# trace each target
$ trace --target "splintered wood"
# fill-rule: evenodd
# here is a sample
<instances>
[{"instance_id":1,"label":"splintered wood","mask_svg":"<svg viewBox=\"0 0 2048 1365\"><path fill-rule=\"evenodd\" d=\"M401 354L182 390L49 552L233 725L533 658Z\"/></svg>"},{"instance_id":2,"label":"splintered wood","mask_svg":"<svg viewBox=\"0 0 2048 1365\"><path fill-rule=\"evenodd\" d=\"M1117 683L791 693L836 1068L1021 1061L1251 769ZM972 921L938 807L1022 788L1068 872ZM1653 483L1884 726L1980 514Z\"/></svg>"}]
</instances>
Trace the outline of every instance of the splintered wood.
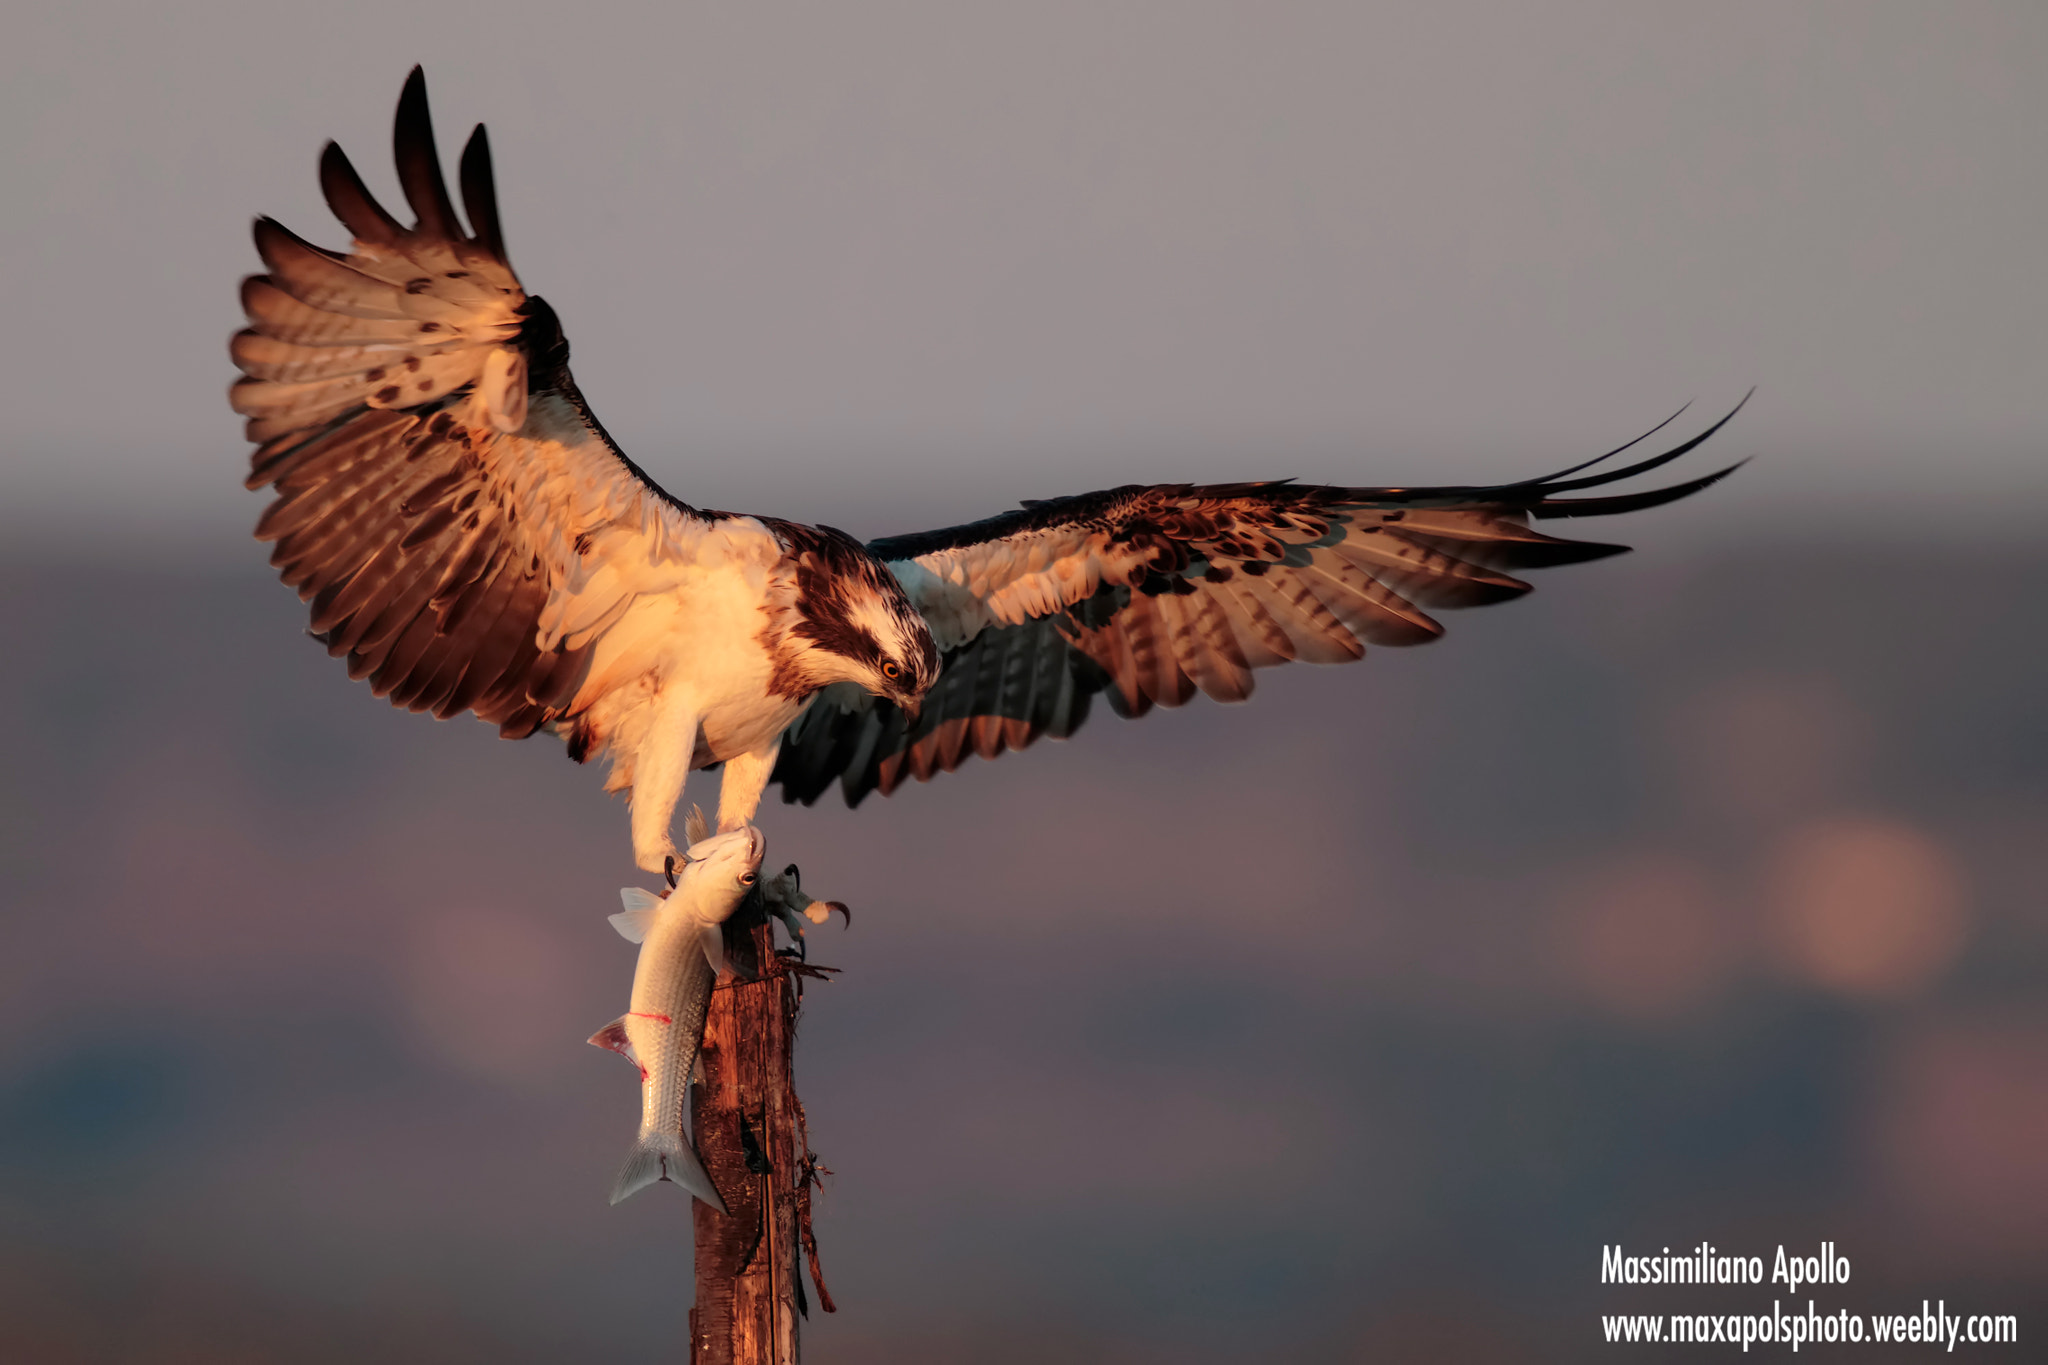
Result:
<instances>
[{"instance_id":1,"label":"splintered wood","mask_svg":"<svg viewBox=\"0 0 2048 1365\"><path fill-rule=\"evenodd\" d=\"M816 1158L808 1146L804 1110L793 1089L791 1058L803 976L823 977L825 971L775 955L771 927L759 922L730 945L736 974L721 981L712 993L702 1049L703 1080L692 1097L693 1131L700 1156L731 1212L724 1214L694 1200L696 1301L690 1315L692 1365L795 1365L799 1358L798 1320L809 1310L799 1266L806 1262L824 1311L835 1311L819 1270L810 1224L811 1189L817 1182Z\"/></svg>"}]
</instances>

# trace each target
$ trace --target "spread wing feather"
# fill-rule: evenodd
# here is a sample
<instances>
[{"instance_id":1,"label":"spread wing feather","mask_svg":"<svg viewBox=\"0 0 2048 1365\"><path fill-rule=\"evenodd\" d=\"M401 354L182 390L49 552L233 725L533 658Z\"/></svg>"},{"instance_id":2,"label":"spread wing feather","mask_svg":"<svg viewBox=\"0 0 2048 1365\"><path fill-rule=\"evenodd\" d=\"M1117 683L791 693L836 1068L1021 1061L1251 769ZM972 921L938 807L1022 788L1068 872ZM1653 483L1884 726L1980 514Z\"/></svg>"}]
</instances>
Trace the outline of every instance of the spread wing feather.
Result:
<instances>
[{"instance_id":1,"label":"spread wing feather","mask_svg":"<svg viewBox=\"0 0 2048 1365\"><path fill-rule=\"evenodd\" d=\"M1276 483L1133 486L1045 502L970 525L874 542L869 549L888 562L933 630L944 668L914 724L891 702L833 688L789 729L775 775L787 800L811 803L837 780L848 802L956 767L969 754L991 757L1076 730L1098 693L1123 717L1184 704L1198 691L1223 702L1249 697L1255 670L1293 660L1333 664L1360 658L1369 645L1404 646L1434 640L1443 629L1429 612L1502 602L1530 591L1517 572L1603 558L1627 547L1548 536L1531 522L1641 510L1686 497L1725 476L1733 467L1667 487L1585 498L1559 496L1649 472L1690 452L1734 415L1732 411L1697 437L1624 468L1572 478L1630 446L1554 475L1495 487L1352 488Z\"/></svg>"},{"instance_id":2,"label":"spread wing feather","mask_svg":"<svg viewBox=\"0 0 2048 1365\"><path fill-rule=\"evenodd\" d=\"M325 148L319 174L328 203L355 240L347 253L324 250L265 218L253 233L266 270L242 286L249 326L230 345L243 376L230 393L256 447L248 485L277 492L256 527L282 576L310 605L312 631L380 696L443 717L471 710L515 738L589 706L605 684L586 675L593 644L640 594L671 590L715 525L723 547L775 551L773 533L756 521L696 511L665 494L617 449L588 410L567 368L568 347L550 307L522 287L503 249L487 136L479 125L460 159L460 188L472 231L465 233L442 176L421 73L415 68L401 96L393 138L400 187L416 221L408 228L381 206L337 145Z\"/></svg>"}]
</instances>

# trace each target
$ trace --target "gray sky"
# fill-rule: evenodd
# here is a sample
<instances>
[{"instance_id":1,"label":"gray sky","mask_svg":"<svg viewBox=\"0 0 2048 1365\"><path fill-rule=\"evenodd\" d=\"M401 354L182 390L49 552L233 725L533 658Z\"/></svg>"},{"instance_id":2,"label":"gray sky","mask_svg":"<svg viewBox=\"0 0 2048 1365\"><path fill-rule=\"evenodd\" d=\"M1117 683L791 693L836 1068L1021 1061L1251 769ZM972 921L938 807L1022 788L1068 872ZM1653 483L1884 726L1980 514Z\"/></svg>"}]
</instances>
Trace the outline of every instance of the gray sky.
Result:
<instances>
[{"instance_id":1,"label":"gray sky","mask_svg":"<svg viewBox=\"0 0 2048 1365\"><path fill-rule=\"evenodd\" d=\"M1673 535L1769 520L1835 535L1924 500L1933 530L2025 529L2048 500L2048 275L2040 259L2048 212L2048 10L2036 3L1650 5L1175 3L425 4L16 7L0 59L0 396L8 416L0 505L17 531L85 506L180 541L234 545L260 503L237 487L244 448L224 399L237 279L257 267L247 221L267 211L318 242L343 241L314 184L322 140L341 139L376 189L390 188L389 117L407 67L425 62L446 155L477 119L491 125L513 263L564 317L587 395L626 448L684 499L890 532L990 513L1011 501L1133 480L1290 475L1348 482L1464 481L1529 474L1634 434L1689 398L1705 418L1760 384L1759 399L1717 445L1767 457L1712 503L1662 514Z\"/></svg>"}]
</instances>

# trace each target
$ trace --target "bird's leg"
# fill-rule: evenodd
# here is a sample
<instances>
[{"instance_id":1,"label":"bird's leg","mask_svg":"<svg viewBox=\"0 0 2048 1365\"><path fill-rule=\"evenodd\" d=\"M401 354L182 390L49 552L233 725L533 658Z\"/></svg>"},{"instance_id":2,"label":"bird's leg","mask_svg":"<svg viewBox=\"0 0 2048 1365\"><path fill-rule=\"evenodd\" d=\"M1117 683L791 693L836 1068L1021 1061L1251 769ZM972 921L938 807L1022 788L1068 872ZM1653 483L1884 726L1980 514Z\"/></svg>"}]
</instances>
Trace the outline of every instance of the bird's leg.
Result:
<instances>
[{"instance_id":1,"label":"bird's leg","mask_svg":"<svg viewBox=\"0 0 2048 1365\"><path fill-rule=\"evenodd\" d=\"M690 703L674 692L658 693L648 730L635 757L631 798L631 823L636 865L643 871L671 874L683 862L673 843L671 829L673 814L684 787L696 741L699 717Z\"/></svg>"},{"instance_id":2,"label":"bird's leg","mask_svg":"<svg viewBox=\"0 0 2048 1365\"><path fill-rule=\"evenodd\" d=\"M820 902L802 891L798 865L791 863L778 875L761 877L760 896L765 908L782 922L801 959L804 954L806 921L810 924L823 924L834 909L840 912L850 928L850 910L841 902Z\"/></svg>"},{"instance_id":3,"label":"bird's leg","mask_svg":"<svg viewBox=\"0 0 2048 1365\"><path fill-rule=\"evenodd\" d=\"M776 763L781 741L779 736L766 749L734 756L725 760L721 784L718 818L718 832L723 833L744 828L752 821Z\"/></svg>"},{"instance_id":4,"label":"bird's leg","mask_svg":"<svg viewBox=\"0 0 2048 1365\"><path fill-rule=\"evenodd\" d=\"M768 912L780 920L791 943L796 950L800 960L807 958L805 934L806 922L800 910L809 903L809 898L802 896L800 889L800 873L796 864L789 864L782 873L771 877L763 876L760 881L760 897Z\"/></svg>"}]
</instances>

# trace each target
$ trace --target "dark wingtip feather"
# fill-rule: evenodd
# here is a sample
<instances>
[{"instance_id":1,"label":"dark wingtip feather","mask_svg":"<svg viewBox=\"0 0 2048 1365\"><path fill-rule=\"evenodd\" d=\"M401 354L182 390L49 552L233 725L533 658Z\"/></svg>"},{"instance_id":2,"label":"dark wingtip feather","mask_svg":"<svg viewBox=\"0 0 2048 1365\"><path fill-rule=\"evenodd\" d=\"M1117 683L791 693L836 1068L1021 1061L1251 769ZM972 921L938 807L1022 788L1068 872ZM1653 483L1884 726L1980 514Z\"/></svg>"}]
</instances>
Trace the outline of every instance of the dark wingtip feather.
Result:
<instances>
[{"instance_id":1,"label":"dark wingtip feather","mask_svg":"<svg viewBox=\"0 0 2048 1365\"><path fill-rule=\"evenodd\" d=\"M1591 562L1632 552L1633 546L1585 541L1566 541L1567 549L1546 559L1544 567L1559 566Z\"/></svg>"},{"instance_id":2,"label":"dark wingtip feather","mask_svg":"<svg viewBox=\"0 0 2048 1365\"><path fill-rule=\"evenodd\" d=\"M407 79L397 108L393 138L394 156L403 193L418 219L416 231L428 239L451 240L461 236L453 205L443 179L431 121L423 68L416 65Z\"/></svg>"},{"instance_id":3,"label":"dark wingtip feather","mask_svg":"<svg viewBox=\"0 0 2048 1365\"><path fill-rule=\"evenodd\" d=\"M344 260L343 254L321 248L299 236L276 220L265 215L259 215L252 226L252 237L261 258L272 271L279 271L278 259L281 252L298 249L332 260Z\"/></svg>"},{"instance_id":4,"label":"dark wingtip feather","mask_svg":"<svg viewBox=\"0 0 2048 1365\"><path fill-rule=\"evenodd\" d=\"M464 209L474 230L476 240L500 262L507 261L496 200L492 160L486 127L480 122L475 128L462 154L459 165L459 177Z\"/></svg>"},{"instance_id":5,"label":"dark wingtip feather","mask_svg":"<svg viewBox=\"0 0 2048 1365\"><path fill-rule=\"evenodd\" d=\"M871 763L857 773L851 770L842 775L840 785L845 806L849 809L856 809L879 785L878 764ZM815 798L803 802L809 806Z\"/></svg>"},{"instance_id":6,"label":"dark wingtip feather","mask_svg":"<svg viewBox=\"0 0 2048 1365\"><path fill-rule=\"evenodd\" d=\"M1757 390L1753 387L1728 413L1691 439L1665 452L1628 466L1575 480L1546 480L1539 487L1546 496L1579 488L1599 486L1616 482L1650 471L1672 462L1695 449L1718 432L1740 412Z\"/></svg>"},{"instance_id":7,"label":"dark wingtip feather","mask_svg":"<svg viewBox=\"0 0 2048 1365\"><path fill-rule=\"evenodd\" d=\"M1529 516L1541 520L1617 514L1653 508L1683 499L1720 481L1750 461L1746 458L1723 469L1684 483L1638 493L1595 498L1567 499L1548 499L1529 507Z\"/></svg>"},{"instance_id":8,"label":"dark wingtip feather","mask_svg":"<svg viewBox=\"0 0 2048 1365\"><path fill-rule=\"evenodd\" d=\"M381 246L392 246L403 236L403 226L387 212L369 191L339 144L330 140L324 148L320 161L319 176L323 194L331 210L358 241Z\"/></svg>"},{"instance_id":9,"label":"dark wingtip feather","mask_svg":"<svg viewBox=\"0 0 2048 1365\"><path fill-rule=\"evenodd\" d=\"M1602 454L1570 467L1545 475L1520 481L1508 487L1521 487L1548 484L1552 484L1571 475L1593 467L1637 445L1668 426L1692 406L1689 400L1669 416L1638 436Z\"/></svg>"}]
</instances>

